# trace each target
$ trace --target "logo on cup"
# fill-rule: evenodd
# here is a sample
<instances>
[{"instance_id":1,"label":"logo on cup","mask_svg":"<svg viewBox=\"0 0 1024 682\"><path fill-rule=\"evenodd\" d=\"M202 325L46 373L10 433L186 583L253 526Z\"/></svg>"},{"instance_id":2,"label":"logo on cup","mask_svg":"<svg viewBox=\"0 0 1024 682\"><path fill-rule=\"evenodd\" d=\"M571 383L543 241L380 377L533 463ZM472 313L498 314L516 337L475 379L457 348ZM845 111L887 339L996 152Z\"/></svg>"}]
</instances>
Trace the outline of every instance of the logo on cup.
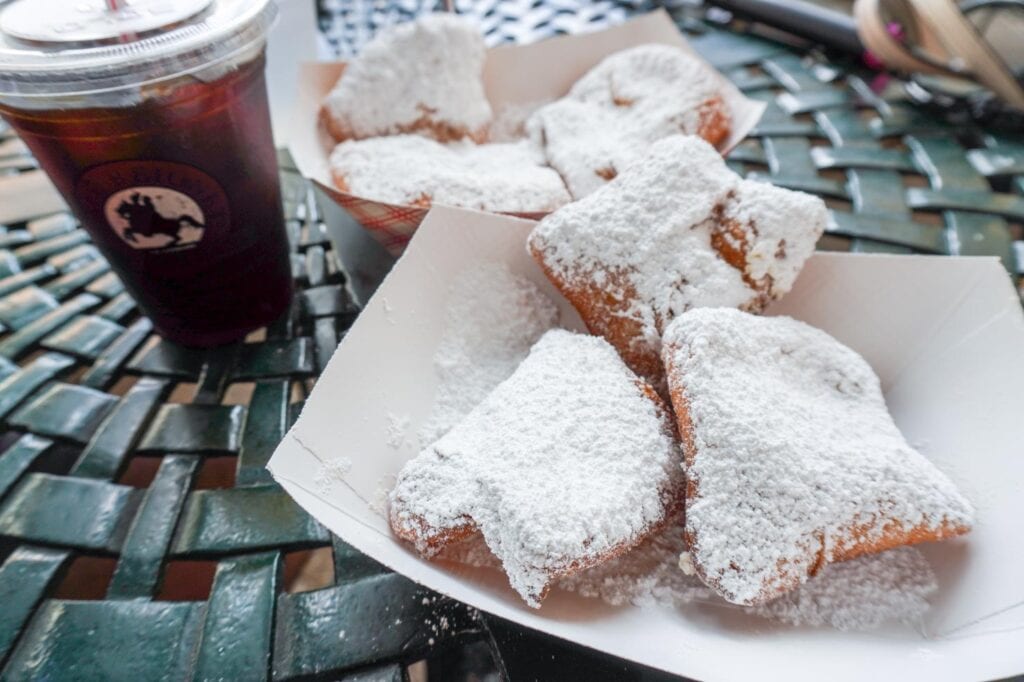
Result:
<instances>
[{"instance_id":1,"label":"logo on cup","mask_svg":"<svg viewBox=\"0 0 1024 682\"><path fill-rule=\"evenodd\" d=\"M205 229L204 213L196 201L186 194L168 187L140 186L121 190L109 196L104 204L104 214L110 227L132 248L145 250L162 249L180 249L194 247L203 237Z\"/></svg>"}]
</instances>

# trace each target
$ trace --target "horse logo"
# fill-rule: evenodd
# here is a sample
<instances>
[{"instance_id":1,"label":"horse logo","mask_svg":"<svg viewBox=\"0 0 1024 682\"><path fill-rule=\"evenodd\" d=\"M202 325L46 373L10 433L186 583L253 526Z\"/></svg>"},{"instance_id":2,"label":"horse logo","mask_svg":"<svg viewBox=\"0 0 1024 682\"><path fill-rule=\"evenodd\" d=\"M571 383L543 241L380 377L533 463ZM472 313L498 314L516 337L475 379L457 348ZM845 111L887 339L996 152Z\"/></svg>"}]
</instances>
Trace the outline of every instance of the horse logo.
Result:
<instances>
[{"instance_id":1,"label":"horse logo","mask_svg":"<svg viewBox=\"0 0 1024 682\"><path fill-rule=\"evenodd\" d=\"M105 208L106 217L111 226L128 245L136 249L175 249L193 246L202 238L205 228L203 212L190 196L165 187L136 187L117 192L108 198Z\"/></svg>"}]
</instances>

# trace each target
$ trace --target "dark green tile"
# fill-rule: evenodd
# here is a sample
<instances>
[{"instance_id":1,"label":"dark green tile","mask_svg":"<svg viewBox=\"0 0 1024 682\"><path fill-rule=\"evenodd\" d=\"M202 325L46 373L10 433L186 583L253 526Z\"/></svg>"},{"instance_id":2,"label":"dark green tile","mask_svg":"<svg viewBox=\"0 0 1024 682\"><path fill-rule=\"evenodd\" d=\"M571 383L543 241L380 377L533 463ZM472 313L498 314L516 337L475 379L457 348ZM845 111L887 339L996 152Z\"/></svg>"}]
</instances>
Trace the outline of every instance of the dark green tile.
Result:
<instances>
[{"instance_id":1,"label":"dark green tile","mask_svg":"<svg viewBox=\"0 0 1024 682\"><path fill-rule=\"evenodd\" d=\"M768 182L781 187L825 196L843 199L849 198L849 194L844 183L826 178L816 176L812 177L804 175L795 176L784 173L776 175L768 175L761 173L750 173L746 176L751 179Z\"/></svg>"},{"instance_id":2,"label":"dark green tile","mask_svg":"<svg viewBox=\"0 0 1024 682\"><path fill-rule=\"evenodd\" d=\"M189 496L174 546L175 554L226 554L252 550L307 546L326 543L329 538L328 532L303 510L278 486L267 487L203 490L195 491ZM239 523L239 519L245 519L245 523Z\"/></svg>"},{"instance_id":3,"label":"dark green tile","mask_svg":"<svg viewBox=\"0 0 1024 682\"><path fill-rule=\"evenodd\" d=\"M359 551L333 534L331 538L335 571L335 583L341 584L360 580L368 576L389 572L387 567Z\"/></svg>"},{"instance_id":4,"label":"dark green tile","mask_svg":"<svg viewBox=\"0 0 1024 682\"><path fill-rule=\"evenodd\" d=\"M149 335L152 330L152 323L146 318L140 318L122 333L118 338L114 340L100 353L91 366L82 376L78 382L83 385L99 389L106 389L116 380L119 372L130 356Z\"/></svg>"},{"instance_id":5,"label":"dark green tile","mask_svg":"<svg viewBox=\"0 0 1024 682\"><path fill-rule=\"evenodd\" d=\"M358 313L358 308L342 285L326 285L305 290L301 293L305 314L310 317L316 317L342 315L354 315Z\"/></svg>"},{"instance_id":6,"label":"dark green tile","mask_svg":"<svg viewBox=\"0 0 1024 682\"><path fill-rule=\"evenodd\" d=\"M34 239L39 240L50 238L74 231L78 225L77 220L69 213L63 212L29 221L26 226Z\"/></svg>"},{"instance_id":7,"label":"dark green tile","mask_svg":"<svg viewBox=\"0 0 1024 682\"><path fill-rule=\"evenodd\" d=\"M900 255L908 255L914 253L913 249L903 246L886 242L864 239L854 239L851 244L850 252L855 253L876 253Z\"/></svg>"},{"instance_id":8,"label":"dark green tile","mask_svg":"<svg viewBox=\"0 0 1024 682\"><path fill-rule=\"evenodd\" d=\"M763 146L755 140L744 140L732 150L731 150L726 158L730 161L746 163L753 163L765 165L768 163Z\"/></svg>"},{"instance_id":9,"label":"dark green tile","mask_svg":"<svg viewBox=\"0 0 1024 682\"><path fill-rule=\"evenodd\" d=\"M248 408L248 412L241 440L236 475L236 486L245 487L272 483L273 479L265 467L274 450L283 438L289 425L288 418L288 407L290 395L290 381L261 381L256 384Z\"/></svg>"},{"instance_id":10,"label":"dark green tile","mask_svg":"<svg viewBox=\"0 0 1024 682\"><path fill-rule=\"evenodd\" d=\"M1016 150L1012 153L998 149L974 149L966 152L967 159L978 172L985 176L1018 175L1024 174L1024 154Z\"/></svg>"},{"instance_id":11,"label":"dark green tile","mask_svg":"<svg viewBox=\"0 0 1024 682\"><path fill-rule=\"evenodd\" d=\"M56 297L62 299L73 293L78 291L111 269L105 260L97 259L91 261L44 285L45 289Z\"/></svg>"},{"instance_id":12,"label":"dark green tile","mask_svg":"<svg viewBox=\"0 0 1024 682\"><path fill-rule=\"evenodd\" d=\"M235 381L291 376L308 376L315 372L312 344L308 338L301 337L287 340L274 340L240 345L234 368L230 378Z\"/></svg>"},{"instance_id":13,"label":"dark green tile","mask_svg":"<svg viewBox=\"0 0 1024 682\"><path fill-rule=\"evenodd\" d=\"M42 599L47 589L69 556L68 552L60 550L38 548L20 547L12 553L0 568L0 604L4 604L0 611L0 661L4 660L33 611Z\"/></svg>"},{"instance_id":14,"label":"dark green tile","mask_svg":"<svg viewBox=\"0 0 1024 682\"><path fill-rule=\"evenodd\" d=\"M77 315L94 307L101 301L97 297L87 294L81 294L25 326L0 342L0 355L10 358L16 358L28 351L32 345Z\"/></svg>"},{"instance_id":15,"label":"dark green tile","mask_svg":"<svg viewBox=\"0 0 1024 682\"><path fill-rule=\"evenodd\" d=\"M992 215L974 214L956 211L943 212L943 217L953 252L958 255L984 256L989 255L999 257L1010 272L1016 271L1016 259L1013 251L1014 242L1010 227L1004 219Z\"/></svg>"},{"instance_id":16,"label":"dark green tile","mask_svg":"<svg viewBox=\"0 0 1024 682\"><path fill-rule=\"evenodd\" d=\"M33 462L50 448L52 441L30 434L25 434L0 455L0 499L4 496L29 468Z\"/></svg>"},{"instance_id":17,"label":"dark green tile","mask_svg":"<svg viewBox=\"0 0 1024 682\"><path fill-rule=\"evenodd\" d=\"M921 251L933 253L947 253L947 246L944 230L938 226L918 223L907 220L889 220L875 216L849 213L836 211L832 215L835 225L828 230L833 233L853 238L861 238L887 242Z\"/></svg>"},{"instance_id":18,"label":"dark green tile","mask_svg":"<svg viewBox=\"0 0 1024 682\"><path fill-rule=\"evenodd\" d=\"M33 393L37 388L53 378L66 369L74 365L74 360L70 357L56 353L46 353L33 360L30 364L15 373L0 381L0 418L4 418L15 407Z\"/></svg>"},{"instance_id":19,"label":"dark green tile","mask_svg":"<svg viewBox=\"0 0 1024 682\"><path fill-rule=\"evenodd\" d=\"M308 249L305 253L305 278L310 286L319 286L325 283L326 268L325 257L325 249L321 246L315 246Z\"/></svg>"},{"instance_id":20,"label":"dark green tile","mask_svg":"<svg viewBox=\"0 0 1024 682\"><path fill-rule=\"evenodd\" d=\"M90 243L85 243L68 250L53 255L47 258L48 263L55 266L63 273L68 273L91 264L97 260L104 260L96 247Z\"/></svg>"},{"instance_id":21,"label":"dark green tile","mask_svg":"<svg viewBox=\"0 0 1024 682\"><path fill-rule=\"evenodd\" d=\"M479 631L480 627L465 606L444 598L397 574L382 574L368 577L358 581L311 592L281 595L278 600L274 655L274 678L279 679L322 674L332 670L354 668L396 659L413 660L427 654L432 647L446 645Z\"/></svg>"},{"instance_id":22,"label":"dark green tile","mask_svg":"<svg viewBox=\"0 0 1024 682\"><path fill-rule=\"evenodd\" d=\"M3 248L0 252L0 278L5 278L22 271L20 263L13 253Z\"/></svg>"},{"instance_id":23,"label":"dark green tile","mask_svg":"<svg viewBox=\"0 0 1024 682\"><path fill-rule=\"evenodd\" d=\"M149 486L121 549L121 555L107 592L107 597L113 599L136 598L152 598L156 593L161 575L163 562L183 504L199 461L196 456L166 456L162 461L154 479Z\"/></svg>"},{"instance_id":24,"label":"dark green tile","mask_svg":"<svg viewBox=\"0 0 1024 682\"><path fill-rule=\"evenodd\" d=\"M866 169L848 169L847 173L850 198L855 212L876 216L889 220L911 220L911 215L905 197L905 192L901 176L897 171Z\"/></svg>"},{"instance_id":25,"label":"dark green tile","mask_svg":"<svg viewBox=\"0 0 1024 682\"><path fill-rule=\"evenodd\" d=\"M796 93L788 92L782 93L778 96L777 101L780 107L790 115L810 112L831 108L845 107L849 105L851 100L849 93L843 90L832 88L823 88Z\"/></svg>"},{"instance_id":26,"label":"dark green tile","mask_svg":"<svg viewBox=\"0 0 1024 682\"><path fill-rule=\"evenodd\" d=\"M31 243L18 248L15 253L22 265L33 265L43 261L54 255L66 251L89 241L87 233L80 228L69 233Z\"/></svg>"},{"instance_id":27,"label":"dark green tile","mask_svg":"<svg viewBox=\"0 0 1024 682\"><path fill-rule=\"evenodd\" d=\"M753 36L719 30L714 30L692 39L691 44L701 55L718 69L726 69L741 65L754 64L766 58L783 52L784 48L776 43Z\"/></svg>"},{"instance_id":28,"label":"dark green tile","mask_svg":"<svg viewBox=\"0 0 1024 682\"><path fill-rule=\"evenodd\" d=\"M749 70L743 67L729 70L726 74L729 80L740 90L746 92L761 90L771 89L777 86L777 82L770 77L762 73L753 73Z\"/></svg>"},{"instance_id":29,"label":"dark green tile","mask_svg":"<svg viewBox=\"0 0 1024 682\"><path fill-rule=\"evenodd\" d=\"M144 376L129 389L94 434L71 471L71 475L85 477L111 479L116 476L124 460L140 437L140 433L171 386L168 381Z\"/></svg>"},{"instance_id":30,"label":"dark green tile","mask_svg":"<svg viewBox=\"0 0 1024 682\"><path fill-rule=\"evenodd\" d=\"M814 119L824 134L835 147L862 146L877 149L881 148L872 132L870 125L862 118L857 110L853 108L824 109L814 113Z\"/></svg>"},{"instance_id":31,"label":"dark green tile","mask_svg":"<svg viewBox=\"0 0 1024 682\"><path fill-rule=\"evenodd\" d=\"M117 295L97 310L97 314L110 320L118 322L123 320L136 309L136 304L129 294L126 292Z\"/></svg>"},{"instance_id":32,"label":"dark green tile","mask_svg":"<svg viewBox=\"0 0 1024 682\"><path fill-rule=\"evenodd\" d=\"M4 297L17 290L56 275L58 271L52 266L45 264L24 271L14 275L0 279L0 297Z\"/></svg>"},{"instance_id":33,"label":"dark green tile","mask_svg":"<svg viewBox=\"0 0 1024 682\"><path fill-rule=\"evenodd\" d=\"M0 321L9 328L15 330L20 329L58 307L59 303L55 297L46 291L34 286L28 286L0 299Z\"/></svg>"},{"instance_id":34,"label":"dark green tile","mask_svg":"<svg viewBox=\"0 0 1024 682\"><path fill-rule=\"evenodd\" d=\"M32 242L34 237L26 230L14 230L0 235L0 248L7 249L17 247Z\"/></svg>"},{"instance_id":35,"label":"dark green tile","mask_svg":"<svg viewBox=\"0 0 1024 682\"><path fill-rule=\"evenodd\" d=\"M19 371L20 367L6 358L0 357L0 381L6 379Z\"/></svg>"},{"instance_id":36,"label":"dark green tile","mask_svg":"<svg viewBox=\"0 0 1024 682\"><path fill-rule=\"evenodd\" d=\"M762 68L786 89L792 92L817 91L825 88L819 79L815 77L813 69L798 55L789 52L785 52L761 61Z\"/></svg>"},{"instance_id":37,"label":"dark green tile","mask_svg":"<svg viewBox=\"0 0 1024 682\"><path fill-rule=\"evenodd\" d=\"M325 226L319 222L311 221L303 227L299 248L304 250L314 246L326 246L330 244L329 238L327 236Z\"/></svg>"},{"instance_id":38,"label":"dark green tile","mask_svg":"<svg viewBox=\"0 0 1024 682\"><path fill-rule=\"evenodd\" d=\"M31 542L71 547L88 550L116 552L120 546L128 518L137 501L137 491L130 487L92 480L33 473L26 476L0 506L0 535Z\"/></svg>"},{"instance_id":39,"label":"dark green tile","mask_svg":"<svg viewBox=\"0 0 1024 682\"><path fill-rule=\"evenodd\" d=\"M891 112L882 117L873 119L870 123L873 134L878 138L901 136L908 133L918 134L925 131L936 133L950 133L956 131L942 117L929 113L918 107L906 105L892 105Z\"/></svg>"},{"instance_id":40,"label":"dark green tile","mask_svg":"<svg viewBox=\"0 0 1024 682\"><path fill-rule=\"evenodd\" d=\"M273 629L275 599L281 568L280 553L271 552L221 560L219 564L209 600L192 679L198 681L206 681L230 679L259 681L268 679L270 675L271 636Z\"/></svg>"},{"instance_id":41,"label":"dark green tile","mask_svg":"<svg viewBox=\"0 0 1024 682\"><path fill-rule=\"evenodd\" d=\"M177 682L188 677L192 652L197 640L203 609L202 603L182 602L151 602L136 600L104 601L54 601L46 601L33 618L4 671L5 680L16 682L35 680L74 680L78 682L108 682L113 680L159 682Z\"/></svg>"},{"instance_id":42,"label":"dark green tile","mask_svg":"<svg viewBox=\"0 0 1024 682\"><path fill-rule=\"evenodd\" d=\"M139 450L173 453L197 453L224 454L237 452L246 409L241 406L181 404L162 405L139 446Z\"/></svg>"},{"instance_id":43,"label":"dark green tile","mask_svg":"<svg viewBox=\"0 0 1024 682\"><path fill-rule=\"evenodd\" d=\"M907 136L905 143L915 158L916 164L929 179L931 186L936 189L945 188L954 188L958 190L973 190L987 194L990 190L990 186L986 178L969 162L964 149L954 135L919 135Z\"/></svg>"},{"instance_id":44,"label":"dark green tile","mask_svg":"<svg viewBox=\"0 0 1024 682\"><path fill-rule=\"evenodd\" d=\"M196 381L202 369L205 356L204 352L198 349L184 347L173 343L161 338L156 344L141 351L130 361L128 366L130 370L141 373L174 377L190 381Z\"/></svg>"},{"instance_id":45,"label":"dark green tile","mask_svg":"<svg viewBox=\"0 0 1024 682\"><path fill-rule=\"evenodd\" d=\"M834 168L859 168L882 169L905 171L911 171L915 169L910 156L905 152L899 150L859 147L816 147L811 149L811 158L817 168L821 169Z\"/></svg>"},{"instance_id":46,"label":"dark green tile","mask_svg":"<svg viewBox=\"0 0 1024 682\"><path fill-rule=\"evenodd\" d=\"M100 391L77 385L55 382L16 411L9 419L10 423L41 435L68 439L81 443L86 443L118 401L116 397Z\"/></svg>"},{"instance_id":47,"label":"dark green tile","mask_svg":"<svg viewBox=\"0 0 1024 682\"><path fill-rule=\"evenodd\" d=\"M907 202L912 208L938 210L953 210L998 215L1011 220L1024 221L1024 197L1010 194L990 193L972 190L950 189L937 190L913 187L906 190Z\"/></svg>"},{"instance_id":48,"label":"dark green tile","mask_svg":"<svg viewBox=\"0 0 1024 682\"><path fill-rule=\"evenodd\" d=\"M116 339L125 331L121 325L95 315L84 315L76 318L57 331L44 338L41 343L43 347L92 360L96 358Z\"/></svg>"},{"instance_id":49,"label":"dark green tile","mask_svg":"<svg viewBox=\"0 0 1024 682\"><path fill-rule=\"evenodd\" d=\"M113 272L107 272L90 283L86 286L86 291L105 299L111 299L124 292L125 288L119 277Z\"/></svg>"},{"instance_id":50,"label":"dark green tile","mask_svg":"<svg viewBox=\"0 0 1024 682\"><path fill-rule=\"evenodd\" d=\"M819 179L818 170L811 158L811 145L808 140L801 138L778 138L768 137L761 141L765 161L769 167L769 171L773 176L779 175L791 178L798 178L803 177L815 180Z\"/></svg>"},{"instance_id":51,"label":"dark green tile","mask_svg":"<svg viewBox=\"0 0 1024 682\"><path fill-rule=\"evenodd\" d=\"M403 666L399 664L390 664L388 665L378 666L342 676L339 682L405 682L405 676Z\"/></svg>"},{"instance_id":52,"label":"dark green tile","mask_svg":"<svg viewBox=\"0 0 1024 682\"><path fill-rule=\"evenodd\" d=\"M316 346L316 353L317 369L318 373L323 371L326 367L327 363L333 354L339 342L339 338L337 318L318 318L314 324L314 339Z\"/></svg>"}]
</instances>

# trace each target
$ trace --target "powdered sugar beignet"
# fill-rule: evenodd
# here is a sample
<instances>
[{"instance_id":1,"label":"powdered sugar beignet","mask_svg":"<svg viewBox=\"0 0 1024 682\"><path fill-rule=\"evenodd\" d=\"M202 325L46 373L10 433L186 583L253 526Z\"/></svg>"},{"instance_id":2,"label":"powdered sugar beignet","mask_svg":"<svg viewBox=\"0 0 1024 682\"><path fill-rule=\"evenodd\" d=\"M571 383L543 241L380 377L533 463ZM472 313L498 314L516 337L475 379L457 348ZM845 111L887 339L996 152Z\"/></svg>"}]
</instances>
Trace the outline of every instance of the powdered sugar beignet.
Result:
<instances>
[{"instance_id":1,"label":"powdered sugar beignet","mask_svg":"<svg viewBox=\"0 0 1024 682\"><path fill-rule=\"evenodd\" d=\"M554 581L629 550L663 524L682 503L681 454L668 410L650 387L633 375L604 339L553 329L540 338L516 372L499 386L460 423L403 467L390 498L390 524L395 533L428 557L479 529L492 552L501 560L511 585L529 605L537 607Z\"/></svg>"},{"instance_id":2,"label":"powdered sugar beignet","mask_svg":"<svg viewBox=\"0 0 1024 682\"><path fill-rule=\"evenodd\" d=\"M574 198L582 198L612 179L644 154L651 143L673 134L696 134L716 146L727 139L731 126L731 116L722 95L723 83L720 75L699 59L675 47L653 44L620 51L606 58L577 81L565 97L539 109L526 123L529 134L543 143L548 161L564 178Z\"/></svg>"},{"instance_id":3,"label":"powdered sugar beignet","mask_svg":"<svg viewBox=\"0 0 1024 682\"><path fill-rule=\"evenodd\" d=\"M466 141L444 144L416 135L398 135L364 140L350 140L337 145L330 157L332 179L339 189L368 199L397 204L427 207L435 203L489 211L519 213L539 213L552 211L571 200L557 172L543 165L539 152L526 141L500 144L476 144Z\"/></svg>"},{"instance_id":4,"label":"powdered sugar beignet","mask_svg":"<svg viewBox=\"0 0 1024 682\"><path fill-rule=\"evenodd\" d=\"M563 207L543 219L529 236L529 249L554 284L576 308L589 329L610 341L634 371L659 386L663 373L660 357L661 332L675 317L694 307L729 306L757 312L789 290L823 230L828 216L821 198L740 178L727 167L715 149L698 137L675 135L652 144L649 154L592 195Z\"/></svg>"},{"instance_id":5,"label":"powdered sugar beignet","mask_svg":"<svg viewBox=\"0 0 1024 682\"><path fill-rule=\"evenodd\" d=\"M323 116L328 129L337 141L403 133L415 133L446 141L469 137L481 142L493 113L484 92L482 77L485 47L481 33L472 21L451 13L436 13L423 16L414 21L383 29L346 68L338 82L323 102Z\"/></svg>"},{"instance_id":6,"label":"powdered sugar beignet","mask_svg":"<svg viewBox=\"0 0 1024 682\"><path fill-rule=\"evenodd\" d=\"M827 564L900 546L952 537L970 531L973 508L940 470L907 443L888 413L877 376L863 358L821 330L787 317L759 317L731 309L694 309L675 320L665 332L663 353L669 388L685 452L687 483L685 532L695 566L703 581L729 601L741 604L761 604L800 585Z\"/></svg>"}]
</instances>

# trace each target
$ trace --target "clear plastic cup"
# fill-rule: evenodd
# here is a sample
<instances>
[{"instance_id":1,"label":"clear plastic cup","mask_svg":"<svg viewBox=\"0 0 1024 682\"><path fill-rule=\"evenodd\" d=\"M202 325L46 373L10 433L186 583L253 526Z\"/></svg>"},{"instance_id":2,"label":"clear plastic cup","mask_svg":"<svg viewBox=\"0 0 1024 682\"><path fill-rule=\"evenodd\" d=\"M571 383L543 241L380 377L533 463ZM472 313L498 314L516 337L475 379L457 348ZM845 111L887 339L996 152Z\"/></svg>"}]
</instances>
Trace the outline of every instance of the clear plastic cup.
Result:
<instances>
[{"instance_id":1,"label":"clear plastic cup","mask_svg":"<svg viewBox=\"0 0 1024 682\"><path fill-rule=\"evenodd\" d=\"M16 0L0 13L0 113L24 140L156 328L169 339L188 345L207 346L230 342L275 319L288 307L291 297L290 265L264 75L266 34L277 13L272 0L136 0L113 10L98 0Z\"/></svg>"}]
</instances>

